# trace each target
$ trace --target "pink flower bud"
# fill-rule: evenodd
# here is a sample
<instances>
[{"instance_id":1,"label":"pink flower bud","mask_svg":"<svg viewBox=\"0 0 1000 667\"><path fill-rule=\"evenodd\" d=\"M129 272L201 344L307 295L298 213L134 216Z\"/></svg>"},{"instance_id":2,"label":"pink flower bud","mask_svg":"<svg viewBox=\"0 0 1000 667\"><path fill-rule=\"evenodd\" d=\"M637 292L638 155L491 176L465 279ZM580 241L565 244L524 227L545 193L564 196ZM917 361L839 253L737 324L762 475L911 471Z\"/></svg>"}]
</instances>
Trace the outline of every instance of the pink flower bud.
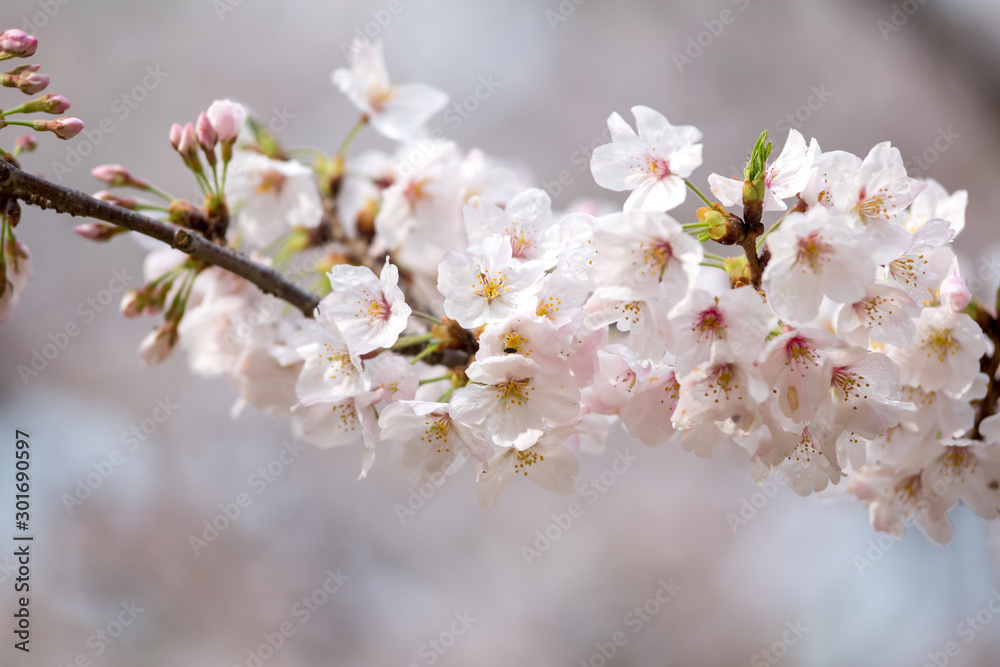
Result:
<instances>
[{"instance_id":1,"label":"pink flower bud","mask_svg":"<svg viewBox=\"0 0 1000 667\"><path fill-rule=\"evenodd\" d=\"M112 187L119 186L132 186L142 188L147 186L146 182L133 176L127 168L121 165L115 164L108 164L95 167L91 172L92 177Z\"/></svg>"},{"instance_id":2,"label":"pink flower bud","mask_svg":"<svg viewBox=\"0 0 1000 667\"><path fill-rule=\"evenodd\" d=\"M953 265L949 274L942 282L940 286L940 298L942 303L947 307L954 312L959 312L965 309L970 303L972 298L970 290L966 279L958 274L957 266Z\"/></svg>"},{"instance_id":3,"label":"pink flower bud","mask_svg":"<svg viewBox=\"0 0 1000 667\"><path fill-rule=\"evenodd\" d=\"M218 139L217 133L207 115L203 111L198 116L196 133L198 141L202 149L207 155L213 152Z\"/></svg>"},{"instance_id":4,"label":"pink flower bud","mask_svg":"<svg viewBox=\"0 0 1000 667\"><path fill-rule=\"evenodd\" d=\"M47 113L56 114L60 114L64 113L70 108L71 104L69 100L60 94L50 94L39 98L38 102L40 102L45 106L40 110Z\"/></svg>"},{"instance_id":5,"label":"pink flower bud","mask_svg":"<svg viewBox=\"0 0 1000 667\"><path fill-rule=\"evenodd\" d=\"M73 229L77 234L86 239L97 242L105 242L117 235L129 231L127 229L101 222L91 222L75 226Z\"/></svg>"},{"instance_id":6,"label":"pink flower bud","mask_svg":"<svg viewBox=\"0 0 1000 667\"><path fill-rule=\"evenodd\" d=\"M0 273L0 323L6 321L14 312L17 308L19 303L19 295L12 284L5 279L7 278Z\"/></svg>"},{"instance_id":7,"label":"pink flower bud","mask_svg":"<svg viewBox=\"0 0 1000 667\"><path fill-rule=\"evenodd\" d=\"M82 131L84 127L83 121L74 117L66 116L61 118L49 121L33 121L32 126L35 130L42 131L51 131L58 137L62 139L69 139L74 137Z\"/></svg>"},{"instance_id":8,"label":"pink flower bud","mask_svg":"<svg viewBox=\"0 0 1000 667\"><path fill-rule=\"evenodd\" d=\"M186 156L197 150L197 136L196 131L192 123L188 123L183 127L181 137L177 149L180 154Z\"/></svg>"},{"instance_id":9,"label":"pink flower bud","mask_svg":"<svg viewBox=\"0 0 1000 667\"><path fill-rule=\"evenodd\" d=\"M28 57L33 56L37 48L37 37L29 35L19 29L8 29L0 34L0 56L5 55L8 57Z\"/></svg>"},{"instance_id":10,"label":"pink flower bud","mask_svg":"<svg viewBox=\"0 0 1000 667\"><path fill-rule=\"evenodd\" d=\"M11 236L8 240L4 252L5 260L7 265L6 272L8 278L18 293L23 293L29 281L33 278L34 272L33 264L29 249L23 242L17 241Z\"/></svg>"},{"instance_id":11,"label":"pink flower bud","mask_svg":"<svg viewBox=\"0 0 1000 667\"><path fill-rule=\"evenodd\" d=\"M17 152L32 152L37 148L38 142L36 137L30 134L26 134L18 137L15 141L15 148Z\"/></svg>"},{"instance_id":12,"label":"pink flower bud","mask_svg":"<svg viewBox=\"0 0 1000 667\"><path fill-rule=\"evenodd\" d=\"M169 134L169 140L171 145L176 151L180 152L179 148L184 127L177 123L172 123Z\"/></svg>"},{"instance_id":13,"label":"pink flower bud","mask_svg":"<svg viewBox=\"0 0 1000 667\"><path fill-rule=\"evenodd\" d=\"M235 141L246 119L246 111L242 105L231 100L217 100L212 103L207 111L207 116L216 131L219 141L226 142Z\"/></svg>"},{"instance_id":14,"label":"pink flower bud","mask_svg":"<svg viewBox=\"0 0 1000 667\"><path fill-rule=\"evenodd\" d=\"M103 190L93 194L94 198L126 209L134 211L138 209L137 201L134 199L120 196L112 192L105 190Z\"/></svg>"},{"instance_id":15,"label":"pink flower bud","mask_svg":"<svg viewBox=\"0 0 1000 667\"><path fill-rule=\"evenodd\" d=\"M24 93L32 95L42 91L49 85L49 76L37 73L40 65L35 64L33 65L26 65L18 67L11 71L0 74L0 85L7 87L16 87Z\"/></svg>"},{"instance_id":16,"label":"pink flower bud","mask_svg":"<svg viewBox=\"0 0 1000 667\"><path fill-rule=\"evenodd\" d=\"M131 289L125 292L120 305L120 311L123 316L127 318L137 318L141 316L147 300L147 294L145 288L140 289Z\"/></svg>"},{"instance_id":17,"label":"pink flower bud","mask_svg":"<svg viewBox=\"0 0 1000 667\"><path fill-rule=\"evenodd\" d=\"M178 340L177 321L171 320L149 333L142 342L139 349L139 357L145 365L155 365L161 363L170 355Z\"/></svg>"}]
</instances>

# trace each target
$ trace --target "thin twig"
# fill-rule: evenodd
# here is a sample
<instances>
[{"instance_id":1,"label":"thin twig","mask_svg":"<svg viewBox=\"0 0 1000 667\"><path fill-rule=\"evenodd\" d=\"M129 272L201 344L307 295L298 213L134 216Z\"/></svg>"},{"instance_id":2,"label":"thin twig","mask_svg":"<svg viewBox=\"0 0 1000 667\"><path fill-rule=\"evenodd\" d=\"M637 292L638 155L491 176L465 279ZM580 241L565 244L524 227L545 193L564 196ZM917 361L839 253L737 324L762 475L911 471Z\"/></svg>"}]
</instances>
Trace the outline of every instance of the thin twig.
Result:
<instances>
[{"instance_id":1,"label":"thin twig","mask_svg":"<svg viewBox=\"0 0 1000 667\"><path fill-rule=\"evenodd\" d=\"M70 215L92 218L122 227L161 241L199 260L219 267L246 279L265 292L286 301L296 307L307 317L311 318L320 298L290 281L273 269L261 265L230 249L212 242L193 231L166 223L94 198L83 192L64 187L27 173L0 158L0 193L23 201L28 204Z\"/></svg>"}]
</instances>

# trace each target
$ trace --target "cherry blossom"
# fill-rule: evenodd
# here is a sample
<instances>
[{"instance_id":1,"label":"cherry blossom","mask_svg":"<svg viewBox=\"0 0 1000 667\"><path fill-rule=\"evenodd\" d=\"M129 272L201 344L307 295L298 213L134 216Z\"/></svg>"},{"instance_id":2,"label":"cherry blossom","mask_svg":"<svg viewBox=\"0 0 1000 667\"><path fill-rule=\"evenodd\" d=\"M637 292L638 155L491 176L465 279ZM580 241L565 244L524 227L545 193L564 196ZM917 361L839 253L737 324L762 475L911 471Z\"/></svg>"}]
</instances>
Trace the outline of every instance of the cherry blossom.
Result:
<instances>
[{"instance_id":1,"label":"cherry blossom","mask_svg":"<svg viewBox=\"0 0 1000 667\"><path fill-rule=\"evenodd\" d=\"M596 147L591 158L591 170L598 185L616 191L631 191L624 208L626 212L635 210L668 211L683 203L686 197L686 186L684 181L702 162L701 132L692 126L672 126L661 113L642 105L632 108L638 132L634 131L618 113L612 113L608 120L612 143Z\"/></svg>"},{"instance_id":2,"label":"cherry blossom","mask_svg":"<svg viewBox=\"0 0 1000 667\"><path fill-rule=\"evenodd\" d=\"M333 267L328 274L332 290L320 303L317 315L318 321L329 322L338 330L354 354L361 355L381 347L391 347L405 328L411 311L398 284L399 271L387 258L378 278L369 268L341 264Z\"/></svg>"},{"instance_id":3,"label":"cherry blossom","mask_svg":"<svg viewBox=\"0 0 1000 667\"><path fill-rule=\"evenodd\" d=\"M366 44L358 42L353 47L351 69L337 69L332 76L333 82L367 117L375 129L388 138L399 140L411 138L419 131L429 118L444 108L449 98L442 92L424 84L414 83L395 85L391 82L385 64L381 41Z\"/></svg>"},{"instance_id":4,"label":"cherry blossom","mask_svg":"<svg viewBox=\"0 0 1000 667\"><path fill-rule=\"evenodd\" d=\"M322 206L312 170L298 162L273 160L260 155L241 154L230 167L226 188L226 193L238 211L237 222L240 230L248 242L257 247L264 247L274 242L294 227L313 228L320 224L322 216Z\"/></svg>"},{"instance_id":5,"label":"cherry blossom","mask_svg":"<svg viewBox=\"0 0 1000 667\"><path fill-rule=\"evenodd\" d=\"M446 314L466 327L476 327L520 313L532 312L536 309L538 282L544 272L545 266L538 262L524 262L515 264L512 260L513 252L510 237L496 234L483 239L478 253L447 252L439 268L438 289L445 298L443 307Z\"/></svg>"},{"instance_id":6,"label":"cherry blossom","mask_svg":"<svg viewBox=\"0 0 1000 667\"><path fill-rule=\"evenodd\" d=\"M839 303L855 303L863 298L869 285L875 281L875 262L861 236L852 226L847 216L829 211L823 208L813 208L805 213L792 213L766 241L772 257L763 274L763 286L769 297L769 303L780 317L798 322L806 322L817 316L823 295Z\"/></svg>"}]
</instances>

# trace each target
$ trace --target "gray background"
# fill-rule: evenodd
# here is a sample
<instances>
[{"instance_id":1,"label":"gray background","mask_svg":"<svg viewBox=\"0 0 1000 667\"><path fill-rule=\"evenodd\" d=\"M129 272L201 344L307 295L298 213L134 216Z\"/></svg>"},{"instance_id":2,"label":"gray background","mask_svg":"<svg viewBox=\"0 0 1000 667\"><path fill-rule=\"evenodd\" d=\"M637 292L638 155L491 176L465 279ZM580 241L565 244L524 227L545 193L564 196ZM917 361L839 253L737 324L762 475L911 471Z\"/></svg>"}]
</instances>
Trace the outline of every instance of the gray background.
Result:
<instances>
[{"instance_id":1,"label":"gray background","mask_svg":"<svg viewBox=\"0 0 1000 667\"><path fill-rule=\"evenodd\" d=\"M639 460L596 500L557 497L520 483L488 514L478 512L471 470L453 477L401 524L395 506L407 503L410 487L379 459L369 480L357 482L358 450L306 451L217 539L195 558L187 538L248 487L248 475L277 456L288 428L251 409L234 421L226 416L235 394L225 383L190 376L180 356L155 369L142 369L134 351L153 321L125 321L112 304L88 323L77 307L106 288L115 269L138 277L144 250L126 238L99 247L72 235L70 219L30 209L18 230L34 254L37 274L14 318L0 328L0 415L4 453L12 450L15 427L32 432L36 542L32 586L33 637L30 657L11 650L12 579L0 568L0 665L68 665L81 653L95 665L247 665L248 653L287 620L297 630L265 665L424 665L421 645L447 631L455 613L467 611L476 621L436 662L442 665L579 665L621 629L629 640L612 665L749 665L796 621L809 629L781 660L784 665L922 665L950 641L958 641L957 665L993 665L1000 648L1000 621L988 624L967 643L956 626L984 606L998 584L994 529L961 507L952 512L957 538L942 550L914 530L880 551L861 504L800 498L783 488L734 534L725 519L758 491L747 474L725 460L702 461L671 446L648 450L617 432L609 450L627 450ZM379 30L396 81L424 80L462 101L488 75L501 84L460 127L435 119L460 145L523 162L541 182L572 181L555 203L599 193L580 159L612 113L643 103L704 131L706 164L694 177L736 173L758 133L792 113L806 137L863 155L878 141L891 140L908 160L929 150L942 130L959 137L930 163L910 171L970 191L969 227L958 246L973 258L995 239L999 204L1000 6L990 0L911 1L914 13L898 31L879 30L894 10L890 3L821 0L728 2L585 2L553 27L546 15L558 2L401 0L402 10ZM28 17L41 41L36 59L92 130L106 117L115 128L63 178L67 185L96 191L89 168L121 161L171 191L188 194L194 186L166 141L169 123L190 121L216 97L239 98L266 120L279 108L294 116L280 139L334 151L357 115L328 79L345 62L340 47L388 5L384 1L343 3L243 1L237 5L207 2L4 1L0 27L22 27ZM72 515L59 499L121 445L121 434L150 416L159 398L181 405ZM16 369L71 321L82 330L39 376L23 384ZM529 567L520 551L575 500L585 513ZM26 167L52 177L80 144L46 136ZM636 634L624 616L654 595L662 577L684 588ZM291 610L338 568L351 578L304 624ZM89 639L133 599L145 609L100 657ZM12 456L0 457L0 564L9 552ZM735 19L679 72L674 57L727 8ZM157 66L168 76L124 117L115 103ZM610 469L612 452L582 459L581 482ZM830 95L817 109L801 109L815 87ZM867 556L881 556L860 575L856 560ZM4 106L20 101L16 91L0 91ZM358 147L385 145L366 135ZM16 132L0 132L8 149Z\"/></svg>"}]
</instances>

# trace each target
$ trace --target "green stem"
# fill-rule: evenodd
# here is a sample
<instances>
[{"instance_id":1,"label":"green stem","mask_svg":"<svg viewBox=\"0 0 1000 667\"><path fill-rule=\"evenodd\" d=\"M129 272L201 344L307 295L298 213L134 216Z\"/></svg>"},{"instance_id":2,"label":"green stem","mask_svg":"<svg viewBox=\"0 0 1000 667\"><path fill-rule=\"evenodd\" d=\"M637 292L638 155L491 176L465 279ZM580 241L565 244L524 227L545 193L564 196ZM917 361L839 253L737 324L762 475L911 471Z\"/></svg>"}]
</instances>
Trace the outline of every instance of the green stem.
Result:
<instances>
[{"instance_id":1,"label":"green stem","mask_svg":"<svg viewBox=\"0 0 1000 667\"><path fill-rule=\"evenodd\" d=\"M437 325L443 324L441 318L437 318L431 315L418 311L413 310L411 314L416 317L424 320L429 323Z\"/></svg>"},{"instance_id":2,"label":"green stem","mask_svg":"<svg viewBox=\"0 0 1000 667\"><path fill-rule=\"evenodd\" d=\"M702 223L687 223L682 225L683 230L694 230L705 229L709 227L709 223Z\"/></svg>"},{"instance_id":3,"label":"green stem","mask_svg":"<svg viewBox=\"0 0 1000 667\"><path fill-rule=\"evenodd\" d=\"M145 210L153 210L158 211L165 212L169 213L169 209L166 207L155 205L139 203L136 203L136 209L140 211Z\"/></svg>"},{"instance_id":4,"label":"green stem","mask_svg":"<svg viewBox=\"0 0 1000 667\"><path fill-rule=\"evenodd\" d=\"M441 344L439 343L435 343L430 345L416 355L414 357L411 361L411 365L416 363L422 359L437 351Z\"/></svg>"},{"instance_id":5,"label":"green stem","mask_svg":"<svg viewBox=\"0 0 1000 667\"><path fill-rule=\"evenodd\" d=\"M362 115L356 124L351 129L338 149L336 155L344 155L348 148L353 142L365 125L370 121L366 114L362 114Z\"/></svg>"},{"instance_id":6,"label":"green stem","mask_svg":"<svg viewBox=\"0 0 1000 667\"><path fill-rule=\"evenodd\" d=\"M192 171L194 174L198 182L199 186L204 194L209 194L212 192L211 187L207 179L203 174L196 171Z\"/></svg>"},{"instance_id":7,"label":"green stem","mask_svg":"<svg viewBox=\"0 0 1000 667\"><path fill-rule=\"evenodd\" d=\"M447 376L441 376L433 378L421 380L419 382L419 386L421 386L432 383L451 379Z\"/></svg>"},{"instance_id":8,"label":"green stem","mask_svg":"<svg viewBox=\"0 0 1000 667\"><path fill-rule=\"evenodd\" d=\"M174 197L168 193L154 185L148 184L143 189L167 201L171 202L177 199Z\"/></svg>"},{"instance_id":9,"label":"green stem","mask_svg":"<svg viewBox=\"0 0 1000 667\"><path fill-rule=\"evenodd\" d=\"M710 260L721 262L725 262L728 258L710 253L703 253L703 257Z\"/></svg>"},{"instance_id":10,"label":"green stem","mask_svg":"<svg viewBox=\"0 0 1000 667\"><path fill-rule=\"evenodd\" d=\"M779 227L791 211L788 211L782 216L762 234L760 236L757 240L757 249L759 250L763 247L768 235L769 234Z\"/></svg>"},{"instance_id":11,"label":"green stem","mask_svg":"<svg viewBox=\"0 0 1000 667\"><path fill-rule=\"evenodd\" d=\"M13 114L20 113L24 113L24 104L15 107L10 109L0 110L0 117L2 117ZM14 124L13 120L8 122L11 124Z\"/></svg>"},{"instance_id":12,"label":"green stem","mask_svg":"<svg viewBox=\"0 0 1000 667\"><path fill-rule=\"evenodd\" d=\"M394 349L404 348L410 346L430 341L435 337L430 333L425 334L417 334L400 337L392 347Z\"/></svg>"},{"instance_id":13,"label":"green stem","mask_svg":"<svg viewBox=\"0 0 1000 667\"><path fill-rule=\"evenodd\" d=\"M706 205L711 207L714 204L688 179L683 179L688 188L692 190Z\"/></svg>"},{"instance_id":14,"label":"green stem","mask_svg":"<svg viewBox=\"0 0 1000 667\"><path fill-rule=\"evenodd\" d=\"M702 262L701 265L706 267L713 268L721 269L721 270L725 271L725 267L719 264L707 262Z\"/></svg>"}]
</instances>

